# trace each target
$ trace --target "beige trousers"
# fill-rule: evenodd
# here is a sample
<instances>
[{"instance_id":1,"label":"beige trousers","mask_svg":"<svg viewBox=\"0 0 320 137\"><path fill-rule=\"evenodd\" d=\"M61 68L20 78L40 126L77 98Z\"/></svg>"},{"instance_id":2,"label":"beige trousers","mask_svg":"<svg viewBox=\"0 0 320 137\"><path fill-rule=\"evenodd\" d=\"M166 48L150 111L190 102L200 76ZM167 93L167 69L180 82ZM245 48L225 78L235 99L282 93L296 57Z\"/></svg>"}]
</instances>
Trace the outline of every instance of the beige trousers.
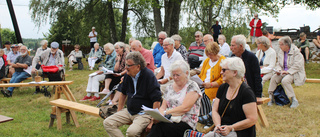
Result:
<instances>
[{"instance_id":1,"label":"beige trousers","mask_svg":"<svg viewBox=\"0 0 320 137\"><path fill-rule=\"evenodd\" d=\"M135 137L140 136L140 135L150 122L151 121L151 117L150 115L142 114L144 115L135 114L137 115L132 115L128 112L127 108L125 108L118 112L105 119L103 123L105 129L109 135L111 137L124 137L124 136L119 128L121 126L125 124L129 124L132 123L127 129L126 133L126 137Z\"/></svg>"},{"instance_id":2,"label":"beige trousers","mask_svg":"<svg viewBox=\"0 0 320 137\"><path fill-rule=\"evenodd\" d=\"M295 97L295 94L293 88L291 84L293 83L293 75L289 74L285 75L280 75L274 74L271 79L270 82L269 88L268 90L270 95L272 95L274 91L280 82L282 85L282 86L284 89L288 97L288 98Z\"/></svg>"},{"instance_id":3,"label":"beige trousers","mask_svg":"<svg viewBox=\"0 0 320 137\"><path fill-rule=\"evenodd\" d=\"M72 67L74 64L74 62L77 62L75 57L72 55L71 55L68 60L69 62L69 68L73 68Z\"/></svg>"},{"instance_id":4,"label":"beige trousers","mask_svg":"<svg viewBox=\"0 0 320 137\"><path fill-rule=\"evenodd\" d=\"M262 84L262 88L264 84L264 83L271 79L271 78L273 75L273 73L269 73L265 74L262 78L262 83L261 81Z\"/></svg>"}]
</instances>

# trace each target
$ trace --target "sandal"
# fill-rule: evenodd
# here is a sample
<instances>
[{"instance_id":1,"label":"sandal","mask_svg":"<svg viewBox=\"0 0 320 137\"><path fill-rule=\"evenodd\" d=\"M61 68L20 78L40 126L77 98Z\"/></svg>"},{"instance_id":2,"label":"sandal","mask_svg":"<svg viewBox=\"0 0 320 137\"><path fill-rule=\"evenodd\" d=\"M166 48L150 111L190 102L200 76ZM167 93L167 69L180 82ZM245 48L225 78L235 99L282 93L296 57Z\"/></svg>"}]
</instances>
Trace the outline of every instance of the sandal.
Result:
<instances>
[{"instance_id":1,"label":"sandal","mask_svg":"<svg viewBox=\"0 0 320 137\"><path fill-rule=\"evenodd\" d=\"M108 89L103 89L103 91L98 94L106 94L110 93L110 90Z\"/></svg>"}]
</instances>

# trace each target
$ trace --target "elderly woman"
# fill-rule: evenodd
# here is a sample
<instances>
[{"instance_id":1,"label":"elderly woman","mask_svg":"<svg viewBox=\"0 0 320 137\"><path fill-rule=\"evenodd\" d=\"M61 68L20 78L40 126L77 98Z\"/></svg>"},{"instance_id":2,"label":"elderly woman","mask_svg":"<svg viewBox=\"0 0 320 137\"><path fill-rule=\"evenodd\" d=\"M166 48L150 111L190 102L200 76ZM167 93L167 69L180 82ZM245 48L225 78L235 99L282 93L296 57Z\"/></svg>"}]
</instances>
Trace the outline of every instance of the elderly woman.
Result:
<instances>
[{"instance_id":1,"label":"elderly woman","mask_svg":"<svg viewBox=\"0 0 320 137\"><path fill-rule=\"evenodd\" d=\"M48 45L48 41L46 40L42 40L40 43L41 47L38 48L36 52L35 56L40 56L41 54L42 53L46 50L51 49L47 47Z\"/></svg>"},{"instance_id":2,"label":"elderly woman","mask_svg":"<svg viewBox=\"0 0 320 137\"><path fill-rule=\"evenodd\" d=\"M273 70L275 66L276 62L276 53L274 49L270 47L271 45L270 41L267 37L263 36L260 36L256 41L257 45L259 49L256 53L256 55L258 59L261 71L262 81L262 88L266 81L270 80L273 74Z\"/></svg>"},{"instance_id":3,"label":"elderly woman","mask_svg":"<svg viewBox=\"0 0 320 137\"><path fill-rule=\"evenodd\" d=\"M117 42L116 44L115 42L115 50L117 54L117 56L115 60L116 62L114 68L114 73L116 74L109 74L105 76L105 87L101 93L98 94L108 94L113 87L115 85L119 83L121 78L125 73L126 75L127 70L125 68L125 59L128 52L126 51L126 47L125 43L121 42Z\"/></svg>"},{"instance_id":4,"label":"elderly woman","mask_svg":"<svg viewBox=\"0 0 320 137\"><path fill-rule=\"evenodd\" d=\"M94 48L92 48L89 54L88 63L90 68L88 69L93 70L94 66L95 66L95 62L99 60L100 58L101 60L102 52L99 48L99 43L95 43L94 46Z\"/></svg>"},{"instance_id":5,"label":"elderly woman","mask_svg":"<svg viewBox=\"0 0 320 137\"><path fill-rule=\"evenodd\" d=\"M72 66L73 66L75 62L81 63L80 62L82 61L80 60L79 59L81 59L83 55L82 56L82 51L78 49L80 49L80 45L76 44L74 47L74 50L70 52L70 54L68 56L69 66L70 70L68 71L72 71ZM80 61L78 62L78 61L78 60Z\"/></svg>"},{"instance_id":6,"label":"elderly woman","mask_svg":"<svg viewBox=\"0 0 320 137\"><path fill-rule=\"evenodd\" d=\"M173 48L177 49L175 50L179 52L185 61L188 61L187 50L185 46L181 44L182 39L181 36L180 36L177 34L174 35L170 37L174 40L175 44L175 47Z\"/></svg>"},{"instance_id":7,"label":"elderly woman","mask_svg":"<svg viewBox=\"0 0 320 137\"><path fill-rule=\"evenodd\" d=\"M82 99L79 101L84 101L88 100L93 101L100 99L99 92L99 81L101 81L105 79L105 75L102 74L108 70L102 69L100 71L96 71L97 75L91 76L89 76L89 78L86 91L87 93L87 95ZM109 70L113 70L115 63L116 53L115 53L113 44L109 43L108 43L104 45L104 50L107 56L106 55L106 59L104 62L101 66ZM94 94L93 98L92 95L92 94Z\"/></svg>"},{"instance_id":8,"label":"elderly woman","mask_svg":"<svg viewBox=\"0 0 320 137\"><path fill-rule=\"evenodd\" d=\"M281 83L288 97L292 99L292 103L290 107L290 108L294 108L298 107L299 104L294 92L293 88L291 84L293 83L297 86L301 86L305 83L306 77L304 65L304 59L300 51L296 46L292 45L292 41L290 37L286 36L285 36L279 39L279 45L281 50L278 53L278 58L275 69L277 73L273 75L270 81L269 90L268 88L269 94L269 98L271 98L271 101L267 105L271 106L273 102L273 93L279 83Z\"/></svg>"},{"instance_id":9,"label":"elderly woman","mask_svg":"<svg viewBox=\"0 0 320 137\"><path fill-rule=\"evenodd\" d=\"M197 117L199 113L201 92L197 84L193 81L189 79L189 65L185 61L181 60L177 60L172 64L170 69L174 82L170 84L167 88L168 92L165 96L161 106L159 110L161 114L166 115L171 115L171 119L175 123L167 123L161 122L153 125L151 131L148 135L148 137L182 137L186 129L195 129L197 121Z\"/></svg>"},{"instance_id":10,"label":"elderly woman","mask_svg":"<svg viewBox=\"0 0 320 137\"><path fill-rule=\"evenodd\" d=\"M226 37L225 36L221 34L221 35L218 36L218 42L221 50L220 50L219 54L224 55L222 56L228 57L231 52L230 47L228 44L227 42L226 44Z\"/></svg>"},{"instance_id":11,"label":"elderly woman","mask_svg":"<svg viewBox=\"0 0 320 137\"><path fill-rule=\"evenodd\" d=\"M201 100L201 105L199 122L205 124L210 124L211 121L209 116L209 112L211 112L211 102L216 96L217 91L219 87L223 82L222 77L221 73L220 75L221 69L220 64L223 59L225 59L224 55L218 54L220 50L220 49L217 43L215 42L209 42L206 47L205 49L205 53L207 57L208 58L204 61L203 66L199 75L198 75L200 79L204 82L202 85L205 89L204 88L205 91Z\"/></svg>"},{"instance_id":12,"label":"elderly woman","mask_svg":"<svg viewBox=\"0 0 320 137\"><path fill-rule=\"evenodd\" d=\"M215 126L214 132L215 132L224 136L228 135L231 131L235 131L238 137L256 137L255 126L254 126L257 121L257 112L256 99L255 95L250 87L242 81L245 73L245 67L243 62L241 58L235 57L225 59L221 63L222 68L221 73L223 75L223 79L226 83L223 84L219 87L216 98L213 105L212 115Z\"/></svg>"}]
</instances>

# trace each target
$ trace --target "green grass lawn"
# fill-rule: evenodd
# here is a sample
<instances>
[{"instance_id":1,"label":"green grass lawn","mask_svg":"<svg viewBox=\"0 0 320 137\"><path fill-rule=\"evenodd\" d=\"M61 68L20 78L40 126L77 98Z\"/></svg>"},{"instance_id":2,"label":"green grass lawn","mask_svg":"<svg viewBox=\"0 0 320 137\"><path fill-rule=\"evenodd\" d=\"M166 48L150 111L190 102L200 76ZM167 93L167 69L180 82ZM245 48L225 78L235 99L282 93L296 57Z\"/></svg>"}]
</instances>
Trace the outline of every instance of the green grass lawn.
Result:
<instances>
[{"instance_id":1,"label":"green grass lawn","mask_svg":"<svg viewBox=\"0 0 320 137\"><path fill-rule=\"evenodd\" d=\"M80 127L76 128L73 123L69 124L65 124L65 114L62 114L62 130L57 130L56 123L55 121L53 128L48 128L50 118L51 108L49 101L53 100L53 97L49 98L46 97L42 94L32 95L35 89L32 87L15 88L12 98L6 98L1 95L0 98L0 114L14 118L14 120L12 121L0 124L0 136L57 136L107 136L107 134L103 127L103 119L99 117L96 117L76 112ZM270 136L285 136L289 137L294 136L320 136L319 120L320 108L319 106L320 102L320 93L319 95L320 84L316 83L306 83L305 85L298 87L294 87L295 92L299 101L300 105L297 109L290 109L288 105L283 107L277 106L269 107L265 105L262 106L269 121L270 127L266 128L262 128L262 130L257 132L257 136L269 137ZM75 81L69 87L77 100L78 101L87 94L85 91L87 83L88 75L95 71L83 70L78 70L65 72L69 75L65 79ZM315 64L311 63L306 65L307 78L320 78L320 64ZM89 101L85 102L80 102L88 105L95 106L99 101L92 102ZM265 83L263 94L267 97L267 88L270 83ZM126 125L120 128L124 132L127 127ZM53 90L51 86L49 90ZM63 94L61 98L65 98Z\"/></svg>"}]
</instances>

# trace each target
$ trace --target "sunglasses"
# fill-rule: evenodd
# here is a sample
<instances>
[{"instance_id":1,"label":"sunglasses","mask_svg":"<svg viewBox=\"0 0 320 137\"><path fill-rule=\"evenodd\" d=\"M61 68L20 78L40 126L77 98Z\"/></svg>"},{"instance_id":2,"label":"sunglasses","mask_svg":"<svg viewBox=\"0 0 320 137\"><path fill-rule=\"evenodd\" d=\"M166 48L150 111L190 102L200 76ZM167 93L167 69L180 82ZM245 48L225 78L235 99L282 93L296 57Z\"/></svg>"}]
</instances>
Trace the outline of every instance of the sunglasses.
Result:
<instances>
[{"instance_id":1,"label":"sunglasses","mask_svg":"<svg viewBox=\"0 0 320 137\"><path fill-rule=\"evenodd\" d=\"M164 40L166 38L157 38L160 40Z\"/></svg>"}]
</instances>

